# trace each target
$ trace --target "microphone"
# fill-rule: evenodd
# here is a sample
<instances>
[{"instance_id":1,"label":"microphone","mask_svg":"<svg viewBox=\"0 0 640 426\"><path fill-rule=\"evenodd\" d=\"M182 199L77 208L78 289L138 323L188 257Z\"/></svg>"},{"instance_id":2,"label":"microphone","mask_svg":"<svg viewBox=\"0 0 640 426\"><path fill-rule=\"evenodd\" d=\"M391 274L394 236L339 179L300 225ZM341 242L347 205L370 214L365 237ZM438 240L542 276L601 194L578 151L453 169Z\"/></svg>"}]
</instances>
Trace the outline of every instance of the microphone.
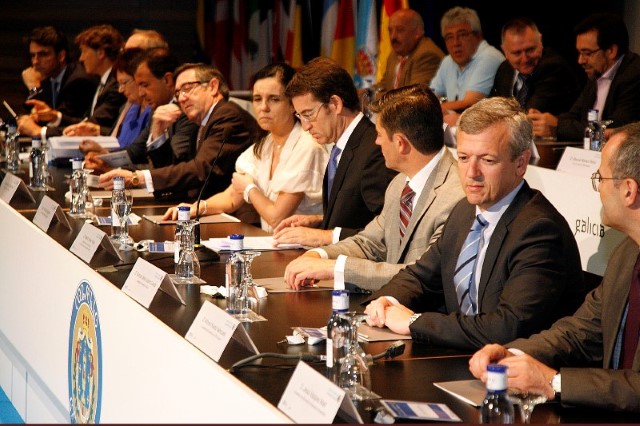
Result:
<instances>
[{"instance_id":1,"label":"microphone","mask_svg":"<svg viewBox=\"0 0 640 426\"><path fill-rule=\"evenodd\" d=\"M230 136L232 132L232 127L227 127L223 129L222 137L222 141L218 151L212 163L205 180L198 195L196 205L196 214L195 218L196 222L196 226L194 230L195 238L195 245L199 247L201 246L200 241L200 226L199 222L200 214L199 206L204 190L208 183L211 176L213 170L221 154L223 148L227 140Z\"/></svg>"}]
</instances>

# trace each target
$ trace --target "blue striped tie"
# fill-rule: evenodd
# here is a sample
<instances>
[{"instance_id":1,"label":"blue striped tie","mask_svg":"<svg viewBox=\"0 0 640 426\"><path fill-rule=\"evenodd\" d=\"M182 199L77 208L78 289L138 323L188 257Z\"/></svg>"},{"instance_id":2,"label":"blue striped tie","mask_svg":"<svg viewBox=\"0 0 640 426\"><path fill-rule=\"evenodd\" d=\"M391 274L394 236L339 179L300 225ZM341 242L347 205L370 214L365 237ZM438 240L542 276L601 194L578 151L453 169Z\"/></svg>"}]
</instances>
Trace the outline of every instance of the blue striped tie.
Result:
<instances>
[{"instance_id":1,"label":"blue striped tie","mask_svg":"<svg viewBox=\"0 0 640 426\"><path fill-rule=\"evenodd\" d=\"M461 312L466 315L475 315L477 312L477 305L474 275L480 243L482 238L482 230L489 223L479 214L474 221L470 231L463 245L456 265L456 269L454 275L454 282Z\"/></svg>"},{"instance_id":2,"label":"blue striped tie","mask_svg":"<svg viewBox=\"0 0 640 426\"><path fill-rule=\"evenodd\" d=\"M330 196L333 183L338 164L338 157L341 153L341 149L334 145L331 152L329 161L327 167L327 198Z\"/></svg>"}]
</instances>

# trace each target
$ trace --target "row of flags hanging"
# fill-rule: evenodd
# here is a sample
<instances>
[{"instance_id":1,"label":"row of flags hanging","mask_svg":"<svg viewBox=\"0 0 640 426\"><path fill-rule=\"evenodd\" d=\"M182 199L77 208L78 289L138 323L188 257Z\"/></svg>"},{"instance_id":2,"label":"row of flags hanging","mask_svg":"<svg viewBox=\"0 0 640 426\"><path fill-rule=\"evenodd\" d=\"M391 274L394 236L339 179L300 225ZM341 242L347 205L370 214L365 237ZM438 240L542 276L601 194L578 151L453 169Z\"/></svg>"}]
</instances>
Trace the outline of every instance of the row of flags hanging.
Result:
<instances>
[{"instance_id":1,"label":"row of flags hanging","mask_svg":"<svg viewBox=\"0 0 640 426\"><path fill-rule=\"evenodd\" d=\"M408 0L287 0L198 0L197 26L200 45L204 53L227 78L233 90L248 90L254 73L270 63L284 61L296 69L312 58L319 55L333 58L352 74L357 88L367 88L381 78L391 47L387 29L390 15L396 10L408 7Z\"/></svg>"}]
</instances>

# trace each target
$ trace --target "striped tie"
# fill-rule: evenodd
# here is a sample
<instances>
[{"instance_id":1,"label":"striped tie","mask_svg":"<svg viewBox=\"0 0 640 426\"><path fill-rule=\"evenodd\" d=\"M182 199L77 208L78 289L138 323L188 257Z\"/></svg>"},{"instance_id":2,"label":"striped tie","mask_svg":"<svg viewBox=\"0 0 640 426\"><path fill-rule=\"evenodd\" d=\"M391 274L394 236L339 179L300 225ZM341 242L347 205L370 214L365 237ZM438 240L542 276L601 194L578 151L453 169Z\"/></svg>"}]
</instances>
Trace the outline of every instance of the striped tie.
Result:
<instances>
[{"instance_id":1,"label":"striped tie","mask_svg":"<svg viewBox=\"0 0 640 426\"><path fill-rule=\"evenodd\" d=\"M411 217L412 211L413 200L415 193L410 187L408 182L407 182L402 192L400 200L400 230L401 240L404 236L407 228Z\"/></svg>"},{"instance_id":2,"label":"striped tie","mask_svg":"<svg viewBox=\"0 0 640 426\"><path fill-rule=\"evenodd\" d=\"M331 152L329 161L327 165L327 199L330 196L334 178L337 170L338 164L338 157L342 150L335 145L334 145Z\"/></svg>"},{"instance_id":3,"label":"striped tie","mask_svg":"<svg viewBox=\"0 0 640 426\"><path fill-rule=\"evenodd\" d=\"M479 214L474 221L470 231L463 245L458 259L454 276L454 282L460 306L461 312L466 315L475 315L477 312L477 305L474 274L476 262L482 236L482 230L489 223Z\"/></svg>"}]
</instances>

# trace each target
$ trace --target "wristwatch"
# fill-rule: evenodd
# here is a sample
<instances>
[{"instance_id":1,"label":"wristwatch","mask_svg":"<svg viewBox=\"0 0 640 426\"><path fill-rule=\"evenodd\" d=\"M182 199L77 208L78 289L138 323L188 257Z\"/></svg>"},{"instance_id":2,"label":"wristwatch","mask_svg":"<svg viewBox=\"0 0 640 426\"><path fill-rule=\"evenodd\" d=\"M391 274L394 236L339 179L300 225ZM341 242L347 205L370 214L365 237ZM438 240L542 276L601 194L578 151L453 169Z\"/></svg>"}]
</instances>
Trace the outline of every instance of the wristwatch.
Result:
<instances>
[{"instance_id":1,"label":"wristwatch","mask_svg":"<svg viewBox=\"0 0 640 426\"><path fill-rule=\"evenodd\" d=\"M411 315L409 319L409 323L408 325L409 327L423 314L419 313L415 313Z\"/></svg>"},{"instance_id":2,"label":"wristwatch","mask_svg":"<svg viewBox=\"0 0 640 426\"><path fill-rule=\"evenodd\" d=\"M559 399L561 394L561 375L558 371L558 373L554 375L550 382L550 384L554 392L555 396L555 398Z\"/></svg>"},{"instance_id":3,"label":"wristwatch","mask_svg":"<svg viewBox=\"0 0 640 426\"><path fill-rule=\"evenodd\" d=\"M136 187L139 185L140 181L139 177L138 177L137 173L134 172L131 178L131 182L132 186Z\"/></svg>"}]
</instances>

